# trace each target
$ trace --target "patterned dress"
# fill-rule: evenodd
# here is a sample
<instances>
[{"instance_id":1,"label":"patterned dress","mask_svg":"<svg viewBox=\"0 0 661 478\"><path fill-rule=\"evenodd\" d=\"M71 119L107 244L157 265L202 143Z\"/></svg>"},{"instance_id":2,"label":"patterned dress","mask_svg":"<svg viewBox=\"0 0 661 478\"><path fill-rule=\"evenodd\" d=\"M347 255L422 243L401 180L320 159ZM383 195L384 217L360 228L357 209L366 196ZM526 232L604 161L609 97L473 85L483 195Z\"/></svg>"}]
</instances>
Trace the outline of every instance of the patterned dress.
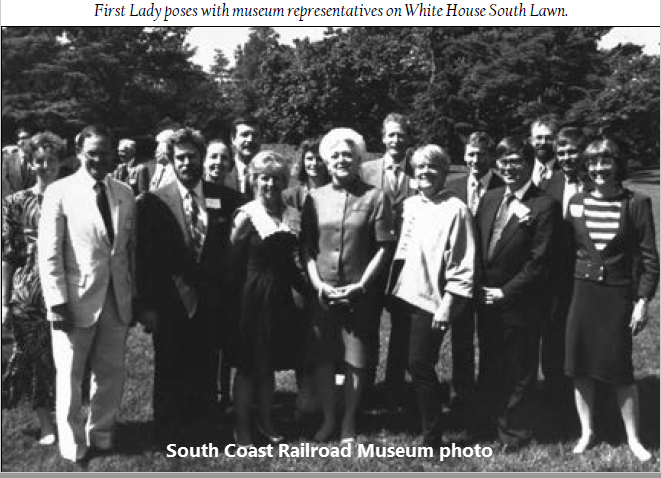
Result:
<instances>
[{"instance_id":1,"label":"patterned dress","mask_svg":"<svg viewBox=\"0 0 661 478\"><path fill-rule=\"evenodd\" d=\"M44 407L52 408L54 401L54 388L55 372L52 355L50 330L40 283L37 264L37 230L40 212L41 196L29 189L20 191L7 197L3 202L2 243L2 261L14 265L14 270L11 304L13 311L12 327L15 340L14 350L2 378L2 408L13 408L22 397L27 397L34 408Z\"/></svg>"}]
</instances>

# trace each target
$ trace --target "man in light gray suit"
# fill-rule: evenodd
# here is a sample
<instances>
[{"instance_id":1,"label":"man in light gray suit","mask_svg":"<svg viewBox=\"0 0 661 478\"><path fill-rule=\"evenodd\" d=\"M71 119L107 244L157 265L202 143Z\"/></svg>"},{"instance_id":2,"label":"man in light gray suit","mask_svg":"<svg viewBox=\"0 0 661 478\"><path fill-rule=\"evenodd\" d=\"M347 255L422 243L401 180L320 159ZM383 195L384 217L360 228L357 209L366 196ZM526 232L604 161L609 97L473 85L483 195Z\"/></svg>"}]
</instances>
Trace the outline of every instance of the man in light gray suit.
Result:
<instances>
[{"instance_id":1,"label":"man in light gray suit","mask_svg":"<svg viewBox=\"0 0 661 478\"><path fill-rule=\"evenodd\" d=\"M90 446L105 451L112 447L113 429L121 401L124 376L124 355L127 332L132 320L132 301L134 297L134 270L135 200L130 187L109 177L114 161L110 132L102 127L88 126L78 135L76 147L82 166L77 173L54 183L45 193L39 227L38 247L41 284L52 328L53 353L56 370L56 415L59 437L59 446L62 457L71 461L82 461ZM81 388L87 361L91 369L90 406L86 424L81 420Z\"/></svg>"}]
</instances>

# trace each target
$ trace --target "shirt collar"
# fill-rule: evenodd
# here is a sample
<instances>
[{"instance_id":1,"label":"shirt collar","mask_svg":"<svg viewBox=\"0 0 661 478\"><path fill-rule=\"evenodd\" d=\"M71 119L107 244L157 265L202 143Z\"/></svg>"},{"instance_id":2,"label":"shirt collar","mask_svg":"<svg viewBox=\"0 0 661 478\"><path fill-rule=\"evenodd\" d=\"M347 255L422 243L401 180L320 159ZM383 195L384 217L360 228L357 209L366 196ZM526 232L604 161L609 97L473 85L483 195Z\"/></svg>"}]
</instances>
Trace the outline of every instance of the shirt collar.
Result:
<instances>
[{"instance_id":1,"label":"shirt collar","mask_svg":"<svg viewBox=\"0 0 661 478\"><path fill-rule=\"evenodd\" d=\"M103 182L107 192L109 189L109 182L108 175L105 176L103 180L99 181L95 180L89 173L83 163L79 169L79 176L81 180L84 184L90 188L93 188L97 182Z\"/></svg>"},{"instance_id":2,"label":"shirt collar","mask_svg":"<svg viewBox=\"0 0 661 478\"><path fill-rule=\"evenodd\" d=\"M192 188L196 196L198 201L203 200L202 181L201 179L194 188ZM176 181L182 200L185 199L190 189L186 188L178 179Z\"/></svg>"},{"instance_id":3,"label":"shirt collar","mask_svg":"<svg viewBox=\"0 0 661 478\"><path fill-rule=\"evenodd\" d=\"M522 201L524 196L530 188L532 184L532 179L529 179L523 186L516 191L514 192L514 196L520 201Z\"/></svg>"},{"instance_id":4,"label":"shirt collar","mask_svg":"<svg viewBox=\"0 0 661 478\"><path fill-rule=\"evenodd\" d=\"M396 164L402 171L405 169L405 165L406 159L404 159L399 162L395 162L395 161L387 152L383 157L384 165L385 169L392 170Z\"/></svg>"},{"instance_id":5,"label":"shirt collar","mask_svg":"<svg viewBox=\"0 0 661 478\"><path fill-rule=\"evenodd\" d=\"M554 156L554 158L545 163L541 162L539 159L535 158L536 169L540 169L543 165L544 166L548 169L547 170L551 171L555 168L556 160L557 160Z\"/></svg>"},{"instance_id":6,"label":"shirt collar","mask_svg":"<svg viewBox=\"0 0 661 478\"><path fill-rule=\"evenodd\" d=\"M479 182L482 186L483 190L487 189L493 175L493 170L489 169L478 181L473 175L469 174L469 183L471 187L475 187L476 183Z\"/></svg>"},{"instance_id":7,"label":"shirt collar","mask_svg":"<svg viewBox=\"0 0 661 478\"><path fill-rule=\"evenodd\" d=\"M417 192L421 202L431 204L437 204L443 200L447 197L453 195L446 189L441 189L433 196L430 199L421 192Z\"/></svg>"}]
</instances>

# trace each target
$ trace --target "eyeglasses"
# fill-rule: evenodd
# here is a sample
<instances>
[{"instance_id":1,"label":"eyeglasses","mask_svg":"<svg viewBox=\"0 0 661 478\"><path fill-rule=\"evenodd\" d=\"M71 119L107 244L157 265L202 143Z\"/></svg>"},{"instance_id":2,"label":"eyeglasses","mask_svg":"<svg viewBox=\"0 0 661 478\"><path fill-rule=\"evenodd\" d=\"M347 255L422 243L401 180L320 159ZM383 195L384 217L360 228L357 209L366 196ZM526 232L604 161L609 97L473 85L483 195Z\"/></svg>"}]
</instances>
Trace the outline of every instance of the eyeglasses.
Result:
<instances>
[{"instance_id":1,"label":"eyeglasses","mask_svg":"<svg viewBox=\"0 0 661 478\"><path fill-rule=\"evenodd\" d=\"M93 160L108 160L113 158L113 153L108 151L82 151L81 153L85 158Z\"/></svg>"}]
</instances>

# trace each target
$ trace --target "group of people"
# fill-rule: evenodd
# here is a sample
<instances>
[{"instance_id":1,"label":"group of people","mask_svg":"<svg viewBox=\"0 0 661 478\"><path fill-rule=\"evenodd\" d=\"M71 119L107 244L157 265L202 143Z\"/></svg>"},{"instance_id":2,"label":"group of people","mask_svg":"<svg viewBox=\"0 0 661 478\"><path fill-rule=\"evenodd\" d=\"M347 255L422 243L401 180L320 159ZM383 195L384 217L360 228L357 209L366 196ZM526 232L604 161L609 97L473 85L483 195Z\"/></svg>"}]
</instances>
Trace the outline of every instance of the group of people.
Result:
<instances>
[{"instance_id":1,"label":"group of people","mask_svg":"<svg viewBox=\"0 0 661 478\"><path fill-rule=\"evenodd\" d=\"M389 114L382 125L383 158L367 161L364 138L351 128L334 128L320 139L303 141L292 182L290 162L274 151L261 151L261 129L251 117L234 120L230 146L218 138L208 142L194 129L167 130L158 135L154 162L145 164L135 160L135 141L122 139L115 154L110 130L88 125L75 139L79 170L58 180L63 141L51 132L40 133L29 139L29 162L35 185L4 198L2 233L2 320L13 327L16 348L3 378L3 406L11 406L27 394L41 423L41 444L58 443L62 457L75 462L84 458L90 447L110 450L124 382L126 336L136 322L153 335L154 361L153 413L158 439L171 444L215 415L218 389L231 398L235 414L234 439L239 446L252 446L257 433L273 444L284 440L271 416L276 370L295 370L299 385L307 379L318 395L323 420L311 439L324 444L339 435L342 444L356 442L356 417L374 385L379 355L379 328L383 310L389 313L391 326L385 380L391 401L403 400L408 370L416 394L424 446L443 443L443 393L435 368L444 336L451 333L453 410L478 416L477 428L501 440L505 450L517 450L533 438L526 410L541 362L546 392L560 400L571 400L571 379L582 433L572 452L581 454L594 443L593 406L596 380L614 385L630 448L640 461L651 458L638 434L638 397L633 374L632 337L646 327L648 304L658 286L659 264L650 198L623 188L627 157L610 138L588 141L579 127L560 128L552 117L533 121L530 138L506 137L496 144L484 131L470 134L464 147L468 174L446 184L452 161L446 149L433 143L413 149L410 126L405 115ZM85 423L79 415L86 372L91 376L89 413ZM335 373L344 372L343 408L336 407ZM476 373L475 341L480 357Z\"/></svg>"}]
</instances>

